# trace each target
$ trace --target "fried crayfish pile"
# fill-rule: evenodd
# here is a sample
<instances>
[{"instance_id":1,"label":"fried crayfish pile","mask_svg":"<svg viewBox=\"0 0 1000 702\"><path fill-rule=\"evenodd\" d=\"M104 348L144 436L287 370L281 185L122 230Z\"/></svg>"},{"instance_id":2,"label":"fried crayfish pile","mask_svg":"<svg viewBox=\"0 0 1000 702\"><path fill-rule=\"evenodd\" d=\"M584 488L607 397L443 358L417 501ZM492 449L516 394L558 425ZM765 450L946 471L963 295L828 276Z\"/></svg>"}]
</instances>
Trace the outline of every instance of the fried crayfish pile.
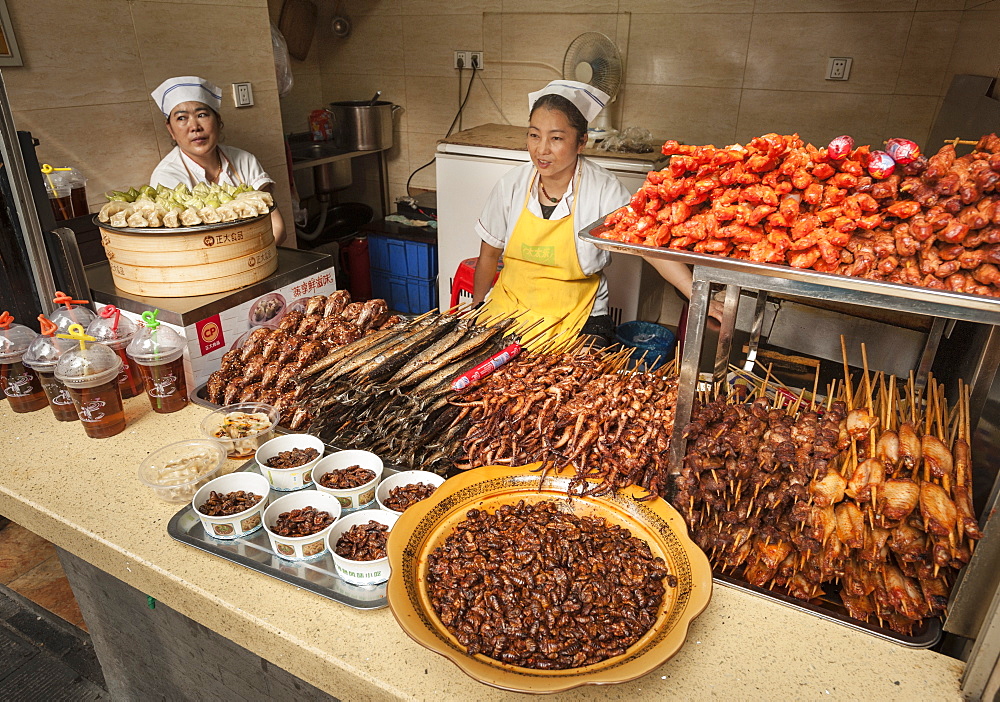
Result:
<instances>
[{"instance_id":1,"label":"fried crayfish pile","mask_svg":"<svg viewBox=\"0 0 1000 702\"><path fill-rule=\"evenodd\" d=\"M607 216L602 237L637 244L695 251L766 263L777 263L824 272L1000 297L1000 195L995 191L1000 178L1000 139L994 133L981 138L972 153L957 158L954 145L946 145L928 159L921 155L900 166L898 172L882 179L872 176L871 148L864 145L842 154L835 149L804 144L797 135L768 134L741 145L722 148L665 142L662 153L672 157L666 169L650 172L644 184L627 205Z\"/></svg>"},{"instance_id":2,"label":"fried crayfish pile","mask_svg":"<svg viewBox=\"0 0 1000 702\"><path fill-rule=\"evenodd\" d=\"M862 406L851 409L842 401L835 401L825 410L773 407L765 397L748 403L721 398L697 404L687 431L689 445L673 501L716 570L728 570L752 584L808 600L836 592L851 618L887 625L904 635L913 632L924 619L943 614L957 571L970 560L974 540L981 536L973 510L966 397L960 404L951 428L941 407L939 387L923 405L910 389L905 416L897 410L894 382L880 394L880 407ZM916 410L924 406L922 421Z\"/></svg>"},{"instance_id":3,"label":"fried crayfish pile","mask_svg":"<svg viewBox=\"0 0 1000 702\"><path fill-rule=\"evenodd\" d=\"M582 667L622 654L652 627L665 594L664 579L671 588L677 584L662 558L654 557L648 544L623 528L596 517L581 517L561 511L553 500L528 505L522 500L516 505L503 505L493 513L472 508L440 547L428 555L427 592L435 612L471 655L482 654L499 661L528 668L554 670Z\"/></svg>"},{"instance_id":4,"label":"fried crayfish pile","mask_svg":"<svg viewBox=\"0 0 1000 702\"><path fill-rule=\"evenodd\" d=\"M252 331L241 346L227 352L221 359L221 368L210 375L206 387L209 401L225 405L241 402L261 402L275 406L281 413L281 424L297 430L306 428L312 419L300 400L304 388L298 376L306 367L325 356L331 351L358 339L375 330L392 326L401 321L398 316L388 314L386 300L378 299L362 302L351 302L349 292L339 289L328 297L320 295L309 298L304 311L292 310L282 317L277 328L259 327Z\"/></svg>"},{"instance_id":5,"label":"fried crayfish pile","mask_svg":"<svg viewBox=\"0 0 1000 702\"><path fill-rule=\"evenodd\" d=\"M665 494L668 480L667 452L673 427L676 396L676 379L663 373L619 373L616 355L603 353L543 353L520 356L491 375L453 402L472 418L463 446L469 466L499 464L521 465L546 460L554 471L570 466L576 471L570 490L578 488L582 494L606 494L633 484L645 488L652 496Z\"/></svg>"}]
</instances>

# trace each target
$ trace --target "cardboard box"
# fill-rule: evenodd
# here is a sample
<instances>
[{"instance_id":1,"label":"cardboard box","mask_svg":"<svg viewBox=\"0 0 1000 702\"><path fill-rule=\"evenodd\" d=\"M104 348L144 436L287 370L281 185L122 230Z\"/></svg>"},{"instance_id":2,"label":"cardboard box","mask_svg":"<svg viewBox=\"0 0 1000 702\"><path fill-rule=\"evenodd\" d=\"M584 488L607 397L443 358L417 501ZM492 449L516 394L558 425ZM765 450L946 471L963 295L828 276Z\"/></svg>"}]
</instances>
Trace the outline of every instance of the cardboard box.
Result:
<instances>
[{"instance_id":1,"label":"cardboard box","mask_svg":"<svg viewBox=\"0 0 1000 702\"><path fill-rule=\"evenodd\" d=\"M230 293L194 298L160 299L131 296L112 287L115 293L107 293L99 263L87 268L95 308L99 311L108 304L114 304L133 321L141 321L141 314L147 310L161 309L158 320L184 337L188 341L184 356L188 391L192 393L208 380L209 375L220 367L222 356L230 349L241 344L251 330L259 326L277 327L283 316L292 310L304 310L306 301L313 295L331 295L337 288L332 257L289 249L279 249L279 271L264 281Z\"/></svg>"}]
</instances>

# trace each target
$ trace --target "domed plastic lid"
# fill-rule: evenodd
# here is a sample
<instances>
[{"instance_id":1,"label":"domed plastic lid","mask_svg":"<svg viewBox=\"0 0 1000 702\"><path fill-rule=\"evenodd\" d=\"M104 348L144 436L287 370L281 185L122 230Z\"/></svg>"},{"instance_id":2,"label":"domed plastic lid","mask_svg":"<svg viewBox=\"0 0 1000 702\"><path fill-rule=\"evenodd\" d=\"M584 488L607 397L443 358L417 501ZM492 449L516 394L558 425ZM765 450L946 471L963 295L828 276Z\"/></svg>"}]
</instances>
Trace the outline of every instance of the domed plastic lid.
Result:
<instances>
[{"instance_id":1,"label":"domed plastic lid","mask_svg":"<svg viewBox=\"0 0 1000 702\"><path fill-rule=\"evenodd\" d=\"M55 377L69 387L76 388L84 388L97 386L116 378L123 364L121 358L107 346L99 343L90 343L82 350L78 346L64 352L56 364L54 371Z\"/></svg>"},{"instance_id":2,"label":"domed plastic lid","mask_svg":"<svg viewBox=\"0 0 1000 702\"><path fill-rule=\"evenodd\" d=\"M14 318L5 310L0 316L0 363L12 363L20 360L32 342L38 335L35 331L23 325L13 323Z\"/></svg>"},{"instance_id":3,"label":"domed plastic lid","mask_svg":"<svg viewBox=\"0 0 1000 702\"><path fill-rule=\"evenodd\" d=\"M156 318L158 310L150 312L144 312L142 316L145 327L140 329L131 340L126 349L126 354L140 365L153 366L170 362L181 356L186 345L186 340L170 328L162 325Z\"/></svg>"},{"instance_id":4,"label":"domed plastic lid","mask_svg":"<svg viewBox=\"0 0 1000 702\"><path fill-rule=\"evenodd\" d=\"M56 324L59 333L67 333L71 324L80 324L84 329L97 317L89 307L82 306L90 303L85 300L75 300L69 295L58 290L52 301L57 305L49 316L50 320Z\"/></svg>"},{"instance_id":5,"label":"domed plastic lid","mask_svg":"<svg viewBox=\"0 0 1000 702\"><path fill-rule=\"evenodd\" d=\"M75 343L71 340L39 335L30 344L22 359L24 364L36 370L46 372L53 372L57 362L63 353L74 347Z\"/></svg>"},{"instance_id":6,"label":"domed plastic lid","mask_svg":"<svg viewBox=\"0 0 1000 702\"><path fill-rule=\"evenodd\" d=\"M123 315L119 309L112 305L107 305L101 309L99 315L86 327L86 333L94 338L99 342L103 343L116 350L125 346L133 337L138 329L137 325L131 320Z\"/></svg>"}]
</instances>

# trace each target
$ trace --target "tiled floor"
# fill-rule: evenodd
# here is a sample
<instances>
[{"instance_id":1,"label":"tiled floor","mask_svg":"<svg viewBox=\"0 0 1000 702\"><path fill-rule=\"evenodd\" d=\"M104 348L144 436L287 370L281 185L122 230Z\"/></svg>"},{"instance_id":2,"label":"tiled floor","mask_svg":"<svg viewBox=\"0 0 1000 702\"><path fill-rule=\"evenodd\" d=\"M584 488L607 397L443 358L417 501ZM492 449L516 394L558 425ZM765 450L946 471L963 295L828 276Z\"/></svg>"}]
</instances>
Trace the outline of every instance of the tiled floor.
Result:
<instances>
[{"instance_id":1,"label":"tiled floor","mask_svg":"<svg viewBox=\"0 0 1000 702\"><path fill-rule=\"evenodd\" d=\"M5 586L81 629L86 630L86 626L53 546L42 538L12 522L0 529L0 584Z\"/></svg>"}]
</instances>

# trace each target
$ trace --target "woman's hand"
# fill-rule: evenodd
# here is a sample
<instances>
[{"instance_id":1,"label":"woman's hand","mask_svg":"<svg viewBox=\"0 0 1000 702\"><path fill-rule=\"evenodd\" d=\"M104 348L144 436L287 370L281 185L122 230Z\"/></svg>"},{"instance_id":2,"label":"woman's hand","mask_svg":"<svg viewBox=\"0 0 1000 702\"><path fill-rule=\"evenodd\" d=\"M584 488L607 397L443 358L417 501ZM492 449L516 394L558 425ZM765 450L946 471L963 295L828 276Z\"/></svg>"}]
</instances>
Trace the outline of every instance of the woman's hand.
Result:
<instances>
[{"instance_id":1,"label":"woman's hand","mask_svg":"<svg viewBox=\"0 0 1000 702\"><path fill-rule=\"evenodd\" d=\"M270 214L272 227L272 232L276 245L281 245L285 238L286 232L284 223L279 209L275 207ZM269 183L259 188L259 190L273 194L274 187L274 183Z\"/></svg>"},{"instance_id":2,"label":"woman's hand","mask_svg":"<svg viewBox=\"0 0 1000 702\"><path fill-rule=\"evenodd\" d=\"M481 241L480 251L474 277L473 304L482 303L491 288L496 274L497 265L503 250Z\"/></svg>"}]
</instances>

